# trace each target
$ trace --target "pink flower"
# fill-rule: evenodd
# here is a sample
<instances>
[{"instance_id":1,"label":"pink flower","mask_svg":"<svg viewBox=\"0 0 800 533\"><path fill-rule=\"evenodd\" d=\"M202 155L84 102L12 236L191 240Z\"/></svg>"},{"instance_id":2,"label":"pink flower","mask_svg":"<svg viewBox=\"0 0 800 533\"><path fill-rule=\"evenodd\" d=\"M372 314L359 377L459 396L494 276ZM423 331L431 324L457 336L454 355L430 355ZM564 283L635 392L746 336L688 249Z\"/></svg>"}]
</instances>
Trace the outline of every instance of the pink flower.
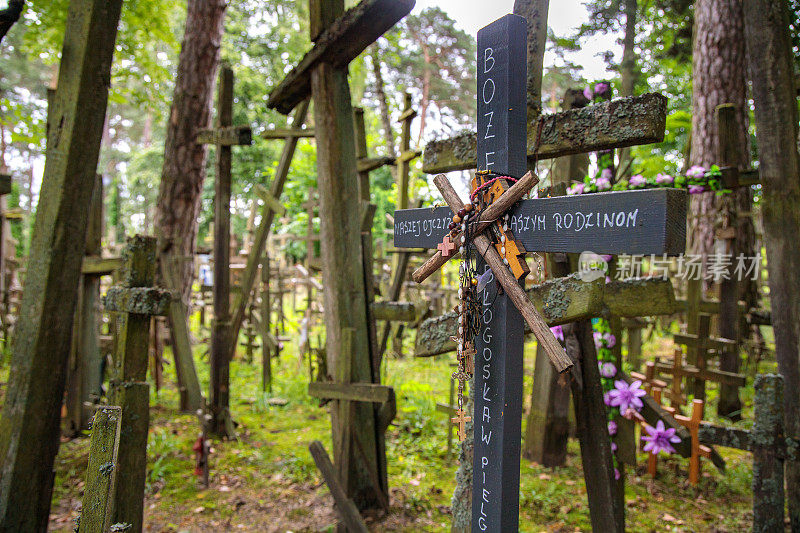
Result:
<instances>
[{"instance_id":1,"label":"pink flower","mask_svg":"<svg viewBox=\"0 0 800 533\"><path fill-rule=\"evenodd\" d=\"M639 411L643 407L643 403L640 398L646 395L646 392L640 388L642 382L638 380L633 382L629 386L624 380L618 380L614 382L615 388L608 392L610 399L610 406L619 408L620 412L624 415L629 408Z\"/></svg>"},{"instance_id":2,"label":"pink flower","mask_svg":"<svg viewBox=\"0 0 800 533\"><path fill-rule=\"evenodd\" d=\"M608 422L608 432L610 436L612 436L616 435L618 429L617 424L615 421L612 420Z\"/></svg>"},{"instance_id":3,"label":"pink flower","mask_svg":"<svg viewBox=\"0 0 800 533\"><path fill-rule=\"evenodd\" d=\"M615 453L617 451L618 447L616 443L612 442L611 445L611 449L612 453Z\"/></svg>"},{"instance_id":4,"label":"pink flower","mask_svg":"<svg viewBox=\"0 0 800 533\"><path fill-rule=\"evenodd\" d=\"M607 179L610 180L613 178L613 173L611 169L610 168L606 168L602 170L601 174L601 178Z\"/></svg>"},{"instance_id":5,"label":"pink flower","mask_svg":"<svg viewBox=\"0 0 800 533\"><path fill-rule=\"evenodd\" d=\"M601 96L606 94L610 88L609 84L604 82L600 82L595 85L594 90L594 94L598 96Z\"/></svg>"},{"instance_id":6,"label":"pink flower","mask_svg":"<svg viewBox=\"0 0 800 533\"><path fill-rule=\"evenodd\" d=\"M612 378L617 374L617 369L613 362L604 362L600 361L602 362L598 362L600 375L605 378Z\"/></svg>"},{"instance_id":7,"label":"pink flower","mask_svg":"<svg viewBox=\"0 0 800 533\"><path fill-rule=\"evenodd\" d=\"M664 452L668 454L676 452L671 443L677 443L681 441L680 437L675 435L676 431L674 428L666 429L663 421L659 420L654 428L648 425L645 428L648 434L641 438L647 442L644 447L644 451L649 452L654 455Z\"/></svg>"},{"instance_id":8,"label":"pink flower","mask_svg":"<svg viewBox=\"0 0 800 533\"><path fill-rule=\"evenodd\" d=\"M670 185L674 183L674 177L668 174L661 174L661 173L656 176L656 183L660 184L661 185Z\"/></svg>"},{"instance_id":9,"label":"pink flower","mask_svg":"<svg viewBox=\"0 0 800 533\"><path fill-rule=\"evenodd\" d=\"M567 195L579 195L584 193L584 191L585 187L583 183L576 183L568 188L567 191Z\"/></svg>"},{"instance_id":10,"label":"pink flower","mask_svg":"<svg viewBox=\"0 0 800 533\"><path fill-rule=\"evenodd\" d=\"M604 393L604 402L606 406L611 407L611 403L612 399L611 395L611 391L607 391L609 392Z\"/></svg>"},{"instance_id":11,"label":"pink flower","mask_svg":"<svg viewBox=\"0 0 800 533\"><path fill-rule=\"evenodd\" d=\"M550 328L556 339L563 342L564 340L564 336L562 326L558 325L560 326L554 326Z\"/></svg>"},{"instance_id":12,"label":"pink flower","mask_svg":"<svg viewBox=\"0 0 800 533\"><path fill-rule=\"evenodd\" d=\"M590 102L593 98L593 92L591 87L586 87L583 92L583 94Z\"/></svg>"},{"instance_id":13,"label":"pink flower","mask_svg":"<svg viewBox=\"0 0 800 533\"><path fill-rule=\"evenodd\" d=\"M604 177L601 177L597 179L595 184L598 190L598 191L602 191L611 189L612 185L609 179Z\"/></svg>"},{"instance_id":14,"label":"pink flower","mask_svg":"<svg viewBox=\"0 0 800 533\"><path fill-rule=\"evenodd\" d=\"M593 332L593 337L596 349L598 349L598 350L603 347L602 340L602 334L599 332Z\"/></svg>"},{"instance_id":15,"label":"pink flower","mask_svg":"<svg viewBox=\"0 0 800 533\"><path fill-rule=\"evenodd\" d=\"M706 170L703 166L695 165L688 169L686 173L686 177L698 179L703 178L705 175Z\"/></svg>"},{"instance_id":16,"label":"pink flower","mask_svg":"<svg viewBox=\"0 0 800 533\"><path fill-rule=\"evenodd\" d=\"M702 185L689 185L689 193L692 194L700 194L704 192L705 192L705 187Z\"/></svg>"},{"instance_id":17,"label":"pink flower","mask_svg":"<svg viewBox=\"0 0 800 533\"><path fill-rule=\"evenodd\" d=\"M615 480L619 480L621 476L620 471L616 468L614 468L614 470Z\"/></svg>"},{"instance_id":18,"label":"pink flower","mask_svg":"<svg viewBox=\"0 0 800 533\"><path fill-rule=\"evenodd\" d=\"M640 173L631 177L628 182L630 187L635 188L644 186L646 184L646 180Z\"/></svg>"},{"instance_id":19,"label":"pink flower","mask_svg":"<svg viewBox=\"0 0 800 533\"><path fill-rule=\"evenodd\" d=\"M608 332L604 334L603 333L603 338L606 343L607 348L612 348L614 347L616 343L616 339L614 335Z\"/></svg>"}]
</instances>

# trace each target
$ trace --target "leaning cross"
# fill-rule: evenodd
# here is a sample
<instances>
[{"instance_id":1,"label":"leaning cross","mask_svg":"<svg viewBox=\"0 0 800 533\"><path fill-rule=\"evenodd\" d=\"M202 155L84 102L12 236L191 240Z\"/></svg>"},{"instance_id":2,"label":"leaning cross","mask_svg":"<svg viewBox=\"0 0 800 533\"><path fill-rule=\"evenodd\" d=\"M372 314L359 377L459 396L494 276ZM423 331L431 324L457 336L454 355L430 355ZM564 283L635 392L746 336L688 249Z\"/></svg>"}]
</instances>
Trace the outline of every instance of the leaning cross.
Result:
<instances>
[{"instance_id":1,"label":"leaning cross","mask_svg":"<svg viewBox=\"0 0 800 533\"><path fill-rule=\"evenodd\" d=\"M523 319L528 323L559 373L573 366L488 236L482 233L498 218L508 216L509 237L521 250L576 253L589 250L599 253L676 254L684 251L686 191L670 189L649 190L569 197L520 200L538 181L529 172L486 207L472 231L472 241L486 263L477 265L479 272L489 269L504 291L489 283L482 296L481 332L476 340L474 424L475 448L473 463L472 531L518 531L519 470L523 361ZM478 170L519 177L527 170L525 79L526 75L526 26L524 18L510 14L478 32L478 134L476 140ZM451 216L465 206L442 174L433 179L450 208L396 210L395 215L395 246L401 248L437 248L449 231ZM440 251L414 273L413 279L420 283L449 260ZM629 130L631 143L643 139L657 140L658 135L651 131L639 133L635 128ZM545 119L541 138L549 143L553 136ZM568 131L557 118L550 121L556 131ZM461 164L441 162L442 172ZM563 145L548 147L548 151L566 150ZM660 103L664 98L650 95L649 100ZM579 145L567 154L583 151ZM461 236L456 234L456 244L461 244ZM582 122L591 130L593 122Z\"/></svg>"}]
</instances>

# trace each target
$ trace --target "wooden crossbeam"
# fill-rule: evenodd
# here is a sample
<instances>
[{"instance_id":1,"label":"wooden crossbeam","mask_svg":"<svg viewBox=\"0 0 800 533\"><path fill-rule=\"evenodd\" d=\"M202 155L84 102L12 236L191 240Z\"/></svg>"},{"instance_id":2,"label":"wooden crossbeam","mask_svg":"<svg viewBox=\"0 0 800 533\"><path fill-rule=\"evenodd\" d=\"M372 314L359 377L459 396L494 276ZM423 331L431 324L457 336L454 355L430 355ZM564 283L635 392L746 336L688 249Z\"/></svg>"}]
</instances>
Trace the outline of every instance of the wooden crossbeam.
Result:
<instances>
[{"instance_id":1,"label":"wooden crossbeam","mask_svg":"<svg viewBox=\"0 0 800 533\"><path fill-rule=\"evenodd\" d=\"M542 116L535 126L528 129L527 149L529 165L537 159L546 159L587 152L659 142L663 141L666 121L667 98L657 92L640 96L619 99L578 109ZM476 168L477 138L476 132L467 132L452 138L429 143L425 148L423 158L423 171L429 174Z\"/></svg>"},{"instance_id":2,"label":"wooden crossbeam","mask_svg":"<svg viewBox=\"0 0 800 533\"><path fill-rule=\"evenodd\" d=\"M286 212L286 207L264 187L260 185L256 185L255 191L258 196L273 212L279 216L283 216Z\"/></svg>"},{"instance_id":3,"label":"wooden crossbeam","mask_svg":"<svg viewBox=\"0 0 800 533\"><path fill-rule=\"evenodd\" d=\"M751 432L740 428L718 426L707 422L702 422L699 428L699 438L701 442L707 445L714 445L748 451L752 450L752 445Z\"/></svg>"},{"instance_id":4,"label":"wooden crossbeam","mask_svg":"<svg viewBox=\"0 0 800 533\"><path fill-rule=\"evenodd\" d=\"M264 131L259 136L265 139L274 139L297 138L313 138L315 135L315 130L312 128L273 128Z\"/></svg>"},{"instance_id":5,"label":"wooden crossbeam","mask_svg":"<svg viewBox=\"0 0 800 533\"><path fill-rule=\"evenodd\" d=\"M744 387L746 383L746 376L742 374L704 368L700 368L690 365L681 366L680 375L700 379L704 381L709 381L741 387ZM656 363L656 369L664 374L675 375L675 368L671 365L663 363Z\"/></svg>"},{"instance_id":6,"label":"wooden crossbeam","mask_svg":"<svg viewBox=\"0 0 800 533\"><path fill-rule=\"evenodd\" d=\"M168 291L161 289L149 287L110 287L103 301L107 311L118 312L124 312L143 315L151 315L162 316L167 314L172 300L172 294Z\"/></svg>"},{"instance_id":7,"label":"wooden crossbeam","mask_svg":"<svg viewBox=\"0 0 800 533\"><path fill-rule=\"evenodd\" d=\"M358 5L346 12L323 31L316 41L315 45L270 94L267 106L287 115L295 106L311 95L311 73L318 64L325 63L337 68L346 66L370 45L411 11L415 4L415 0L362 0Z\"/></svg>"},{"instance_id":8,"label":"wooden crossbeam","mask_svg":"<svg viewBox=\"0 0 800 533\"><path fill-rule=\"evenodd\" d=\"M388 402L393 388L383 385L368 383L345 383L323 382L311 382L309 386L308 392L310 396L321 399L332 400L343 400L360 402L379 403L383 403Z\"/></svg>"},{"instance_id":9,"label":"wooden crossbeam","mask_svg":"<svg viewBox=\"0 0 800 533\"><path fill-rule=\"evenodd\" d=\"M84 256L81 273L85 275L110 275L122 266L122 257L108 257Z\"/></svg>"},{"instance_id":10,"label":"wooden crossbeam","mask_svg":"<svg viewBox=\"0 0 800 533\"><path fill-rule=\"evenodd\" d=\"M395 162L395 158L388 156L382 156L378 157L359 159L357 162L357 172L370 172L387 165L393 165Z\"/></svg>"},{"instance_id":11,"label":"wooden crossbeam","mask_svg":"<svg viewBox=\"0 0 800 533\"><path fill-rule=\"evenodd\" d=\"M566 277L547 281L526 291L529 298L550 326L560 325L580 320L601 316L612 310L615 315L623 317L632 316L666 315L674 313L675 301L671 283L667 280L655 278L644 280L613 281L607 284L601 279L590 282L583 282L577 273ZM451 338L457 330L457 313L449 313L444 315L425 320L418 329L415 351L415 357L428 357L455 350L456 344Z\"/></svg>"},{"instance_id":12,"label":"wooden crossbeam","mask_svg":"<svg viewBox=\"0 0 800 533\"><path fill-rule=\"evenodd\" d=\"M313 441L309 447L310 452L328 488L336 503L336 509L340 516L346 527L346 531L357 533L368 533L368 530L361 517L357 508L352 500L348 498L344 488L337 478L336 471L329 457L322 444L318 441Z\"/></svg>"},{"instance_id":13,"label":"wooden crossbeam","mask_svg":"<svg viewBox=\"0 0 800 533\"><path fill-rule=\"evenodd\" d=\"M416 307L413 303L407 302L380 301L372 303L372 307L373 315L376 320L383 320L407 322L412 322L416 319L417 311Z\"/></svg>"},{"instance_id":14,"label":"wooden crossbeam","mask_svg":"<svg viewBox=\"0 0 800 533\"><path fill-rule=\"evenodd\" d=\"M716 350L723 351L735 348L738 344L737 342L729 339L715 338L711 337L700 337L694 334L689 334L677 333L672 335L676 344Z\"/></svg>"},{"instance_id":15,"label":"wooden crossbeam","mask_svg":"<svg viewBox=\"0 0 800 533\"><path fill-rule=\"evenodd\" d=\"M212 144L224 146L231 146L252 145L252 130L250 126L230 126L214 129L204 129L199 131L196 138L196 142L200 144Z\"/></svg>"}]
</instances>

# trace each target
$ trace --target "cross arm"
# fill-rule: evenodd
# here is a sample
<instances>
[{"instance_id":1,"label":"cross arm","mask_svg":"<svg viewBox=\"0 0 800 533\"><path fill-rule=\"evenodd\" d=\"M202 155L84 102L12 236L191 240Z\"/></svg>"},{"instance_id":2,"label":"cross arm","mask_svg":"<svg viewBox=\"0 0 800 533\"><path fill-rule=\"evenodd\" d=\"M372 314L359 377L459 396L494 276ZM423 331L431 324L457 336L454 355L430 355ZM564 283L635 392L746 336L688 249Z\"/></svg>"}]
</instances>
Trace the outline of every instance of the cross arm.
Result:
<instances>
[{"instance_id":1,"label":"cross arm","mask_svg":"<svg viewBox=\"0 0 800 533\"><path fill-rule=\"evenodd\" d=\"M538 123L528 129L527 150L529 165L537 159L546 159L587 152L659 142L663 141L665 130L667 106L667 98L657 93L649 93L641 96L624 98L582 108L543 116ZM429 143L425 147L423 158L423 171L430 174L476 168L477 134L473 132L465 132L454 137Z\"/></svg>"},{"instance_id":2,"label":"cross arm","mask_svg":"<svg viewBox=\"0 0 800 533\"><path fill-rule=\"evenodd\" d=\"M330 399L362 402L381 403L389 401L392 388L384 385L369 383L346 383L324 382L311 382L309 386L308 392L310 396L322 399L330 400Z\"/></svg>"},{"instance_id":3,"label":"cross arm","mask_svg":"<svg viewBox=\"0 0 800 533\"><path fill-rule=\"evenodd\" d=\"M250 126L231 126L214 129L203 129L198 132L196 139L197 144L216 144L224 146L252 145L252 130Z\"/></svg>"},{"instance_id":4,"label":"cross arm","mask_svg":"<svg viewBox=\"0 0 800 533\"><path fill-rule=\"evenodd\" d=\"M104 299L104 306L107 311L118 312L124 312L145 315L157 315L162 316L167 314L172 300L172 293L166 290L148 287L111 287L108 291Z\"/></svg>"},{"instance_id":5,"label":"cross arm","mask_svg":"<svg viewBox=\"0 0 800 533\"><path fill-rule=\"evenodd\" d=\"M558 342L542 317L527 297L524 290L519 284L516 278L504 263L500 254L485 235L480 234L475 236L473 240L477 250L484 258L491 269L495 278L501 285L515 306L528 324L556 370L561 373L570 369L574 365L562 346ZM442 195L454 213L458 212L464 206L457 193L444 175L439 175L434 180Z\"/></svg>"},{"instance_id":6,"label":"cross arm","mask_svg":"<svg viewBox=\"0 0 800 533\"><path fill-rule=\"evenodd\" d=\"M348 10L319 36L314 46L270 94L267 104L269 108L275 109L282 113L287 114L299 103L311 94L311 72L319 63L327 63L339 68L344 67L412 10L416 0L363 0L356 6Z\"/></svg>"}]
</instances>

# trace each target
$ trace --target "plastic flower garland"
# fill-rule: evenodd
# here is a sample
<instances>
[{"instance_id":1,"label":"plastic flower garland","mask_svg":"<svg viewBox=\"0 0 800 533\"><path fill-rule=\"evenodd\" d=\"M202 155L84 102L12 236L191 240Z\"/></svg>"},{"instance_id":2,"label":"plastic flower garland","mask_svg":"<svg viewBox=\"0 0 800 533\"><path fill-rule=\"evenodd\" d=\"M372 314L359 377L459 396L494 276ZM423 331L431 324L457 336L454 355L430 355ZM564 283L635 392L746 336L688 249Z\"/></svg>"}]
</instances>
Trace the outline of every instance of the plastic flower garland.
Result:
<instances>
[{"instance_id":1,"label":"plastic flower garland","mask_svg":"<svg viewBox=\"0 0 800 533\"><path fill-rule=\"evenodd\" d=\"M707 192L715 192L719 195L732 191L724 188L721 180L722 174L719 167L715 164L708 169L696 165L687 170L685 175L674 176L664 173L659 173L654 177L646 178L641 174L637 174L626 179L622 179L612 186L611 181L613 177L610 168L610 154L602 154L599 163L599 167L604 169L593 176L587 176L582 183L575 183L567 189L567 195L574 195L598 192L663 188L686 188L690 194L699 194Z\"/></svg>"}]
</instances>

